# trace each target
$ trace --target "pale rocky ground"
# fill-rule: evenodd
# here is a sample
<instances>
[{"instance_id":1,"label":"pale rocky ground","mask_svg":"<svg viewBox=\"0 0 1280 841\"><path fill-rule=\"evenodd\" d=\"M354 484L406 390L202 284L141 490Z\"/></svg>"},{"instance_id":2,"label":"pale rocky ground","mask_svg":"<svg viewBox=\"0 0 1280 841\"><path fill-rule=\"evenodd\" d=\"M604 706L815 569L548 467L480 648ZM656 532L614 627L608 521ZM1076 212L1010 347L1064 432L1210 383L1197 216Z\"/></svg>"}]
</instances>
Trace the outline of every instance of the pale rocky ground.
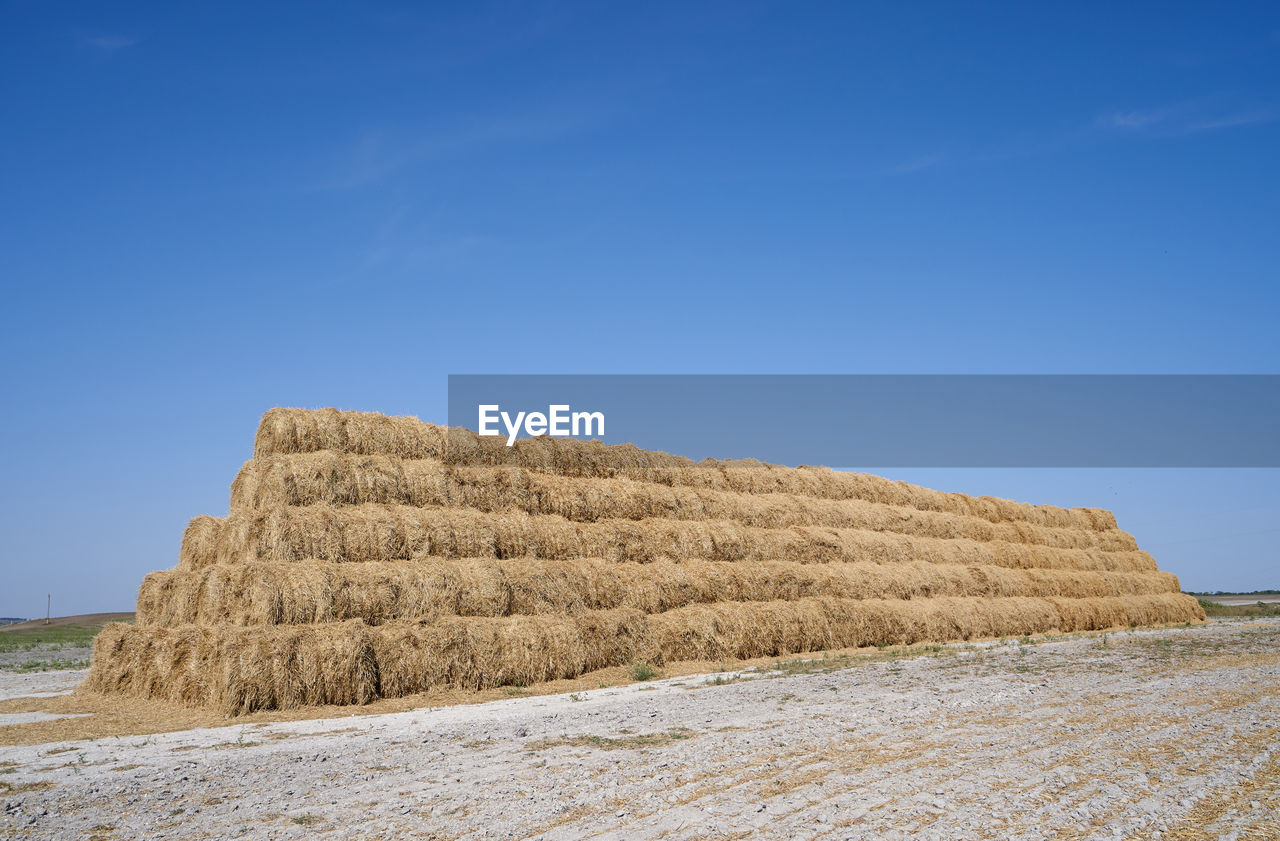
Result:
<instances>
[{"instance_id":1,"label":"pale rocky ground","mask_svg":"<svg viewBox=\"0 0 1280 841\"><path fill-rule=\"evenodd\" d=\"M1193 628L950 647L940 652L825 671L687 677L619 688L381 715L221 728L2 749L0 838L453 838L640 839L781 838L814 839L1280 838L1280 620L1219 621ZM18 791L43 780L53 787Z\"/></svg>"},{"instance_id":2,"label":"pale rocky ground","mask_svg":"<svg viewBox=\"0 0 1280 841\"><path fill-rule=\"evenodd\" d=\"M54 668L59 668L69 663L88 663L92 653L92 647L68 646L61 644L41 644L28 648L24 648L12 651L0 651L0 673L22 667L30 667L38 662Z\"/></svg>"},{"instance_id":3,"label":"pale rocky ground","mask_svg":"<svg viewBox=\"0 0 1280 841\"><path fill-rule=\"evenodd\" d=\"M0 700L21 697L46 697L70 692L88 675L88 669L26 673L0 670Z\"/></svg>"}]
</instances>

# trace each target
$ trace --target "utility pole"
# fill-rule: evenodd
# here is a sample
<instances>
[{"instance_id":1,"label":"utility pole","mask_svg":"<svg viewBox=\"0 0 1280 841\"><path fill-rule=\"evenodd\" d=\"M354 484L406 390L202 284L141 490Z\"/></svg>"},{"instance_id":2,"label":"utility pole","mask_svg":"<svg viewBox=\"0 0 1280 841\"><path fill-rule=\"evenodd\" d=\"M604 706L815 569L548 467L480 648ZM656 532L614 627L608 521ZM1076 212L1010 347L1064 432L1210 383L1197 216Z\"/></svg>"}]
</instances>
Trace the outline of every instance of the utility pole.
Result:
<instances>
[{"instance_id":1,"label":"utility pole","mask_svg":"<svg viewBox=\"0 0 1280 841\"><path fill-rule=\"evenodd\" d=\"M47 605L46 620L45 625L49 625L51 616L51 594L47 594Z\"/></svg>"}]
</instances>

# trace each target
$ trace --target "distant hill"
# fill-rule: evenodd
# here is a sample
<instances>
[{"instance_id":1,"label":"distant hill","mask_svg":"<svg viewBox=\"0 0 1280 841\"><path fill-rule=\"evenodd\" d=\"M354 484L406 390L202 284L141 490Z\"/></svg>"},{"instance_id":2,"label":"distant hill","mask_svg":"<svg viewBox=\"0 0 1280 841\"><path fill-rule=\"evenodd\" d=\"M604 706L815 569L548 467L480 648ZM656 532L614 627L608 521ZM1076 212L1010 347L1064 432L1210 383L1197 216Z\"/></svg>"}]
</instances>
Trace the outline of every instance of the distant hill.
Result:
<instances>
[{"instance_id":1,"label":"distant hill","mask_svg":"<svg viewBox=\"0 0 1280 841\"><path fill-rule=\"evenodd\" d=\"M18 623L28 621L24 618L10 617L0 617L0 626Z\"/></svg>"},{"instance_id":2,"label":"distant hill","mask_svg":"<svg viewBox=\"0 0 1280 841\"><path fill-rule=\"evenodd\" d=\"M72 630L97 631L106 623L120 621L131 622L135 616L132 612L89 614L63 617L52 617L47 626L44 618L24 620L11 620L12 624L0 624L0 633L54 627Z\"/></svg>"}]
</instances>

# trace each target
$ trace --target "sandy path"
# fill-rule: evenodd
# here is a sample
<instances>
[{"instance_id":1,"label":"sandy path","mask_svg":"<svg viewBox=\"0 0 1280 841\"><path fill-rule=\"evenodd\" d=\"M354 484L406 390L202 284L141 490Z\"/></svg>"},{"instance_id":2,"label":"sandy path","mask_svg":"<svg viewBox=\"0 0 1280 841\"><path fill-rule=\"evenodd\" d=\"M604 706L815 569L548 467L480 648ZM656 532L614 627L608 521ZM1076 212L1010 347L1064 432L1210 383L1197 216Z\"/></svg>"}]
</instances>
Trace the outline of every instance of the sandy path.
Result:
<instances>
[{"instance_id":1,"label":"sandy path","mask_svg":"<svg viewBox=\"0 0 1280 841\"><path fill-rule=\"evenodd\" d=\"M242 726L51 745L0 748L0 779L12 785L51 783L49 788L3 793L0 838L457 838L922 838L1280 838L1280 620L1260 620L1041 643L949 648L937 654L817 672L739 678L717 686L706 676L580 693L363 717Z\"/></svg>"}]
</instances>

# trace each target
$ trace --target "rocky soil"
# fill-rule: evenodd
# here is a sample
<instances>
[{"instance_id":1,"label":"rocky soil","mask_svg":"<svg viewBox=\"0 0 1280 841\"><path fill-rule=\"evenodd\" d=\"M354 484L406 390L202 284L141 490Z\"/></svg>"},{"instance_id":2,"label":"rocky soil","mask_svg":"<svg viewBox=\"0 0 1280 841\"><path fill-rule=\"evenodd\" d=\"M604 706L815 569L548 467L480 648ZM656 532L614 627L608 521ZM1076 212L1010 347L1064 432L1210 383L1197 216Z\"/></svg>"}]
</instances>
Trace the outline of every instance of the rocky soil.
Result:
<instances>
[{"instance_id":1,"label":"rocky soil","mask_svg":"<svg viewBox=\"0 0 1280 841\"><path fill-rule=\"evenodd\" d=\"M761 672L709 674L585 692L371 716L252 725L0 749L0 838L453 838L642 839L773 838L822 839L1280 838L1280 620L1215 621L1191 628L962 646L856 663L832 658Z\"/></svg>"},{"instance_id":2,"label":"rocky soil","mask_svg":"<svg viewBox=\"0 0 1280 841\"><path fill-rule=\"evenodd\" d=\"M9 651L0 651L0 672L38 670L38 669L59 670L72 666L86 665L90 660L92 652L91 646L67 646L59 644L42 644L36 646Z\"/></svg>"},{"instance_id":3,"label":"rocky soil","mask_svg":"<svg viewBox=\"0 0 1280 841\"><path fill-rule=\"evenodd\" d=\"M24 697L45 697L69 693L88 675L88 669L29 672L8 671L0 669L0 700Z\"/></svg>"}]
</instances>

